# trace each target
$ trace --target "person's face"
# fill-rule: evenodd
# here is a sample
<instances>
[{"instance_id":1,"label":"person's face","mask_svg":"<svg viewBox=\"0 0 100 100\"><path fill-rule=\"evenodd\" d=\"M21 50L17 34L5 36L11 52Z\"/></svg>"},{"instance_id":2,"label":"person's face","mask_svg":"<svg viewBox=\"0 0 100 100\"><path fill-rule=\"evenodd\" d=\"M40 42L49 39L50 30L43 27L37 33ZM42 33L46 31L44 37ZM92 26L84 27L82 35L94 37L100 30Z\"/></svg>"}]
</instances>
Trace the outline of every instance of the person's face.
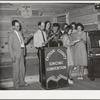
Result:
<instances>
[{"instance_id":1,"label":"person's face","mask_svg":"<svg viewBox=\"0 0 100 100\"><path fill-rule=\"evenodd\" d=\"M49 21L46 25L46 28L49 29L50 28L50 24Z\"/></svg>"},{"instance_id":2,"label":"person's face","mask_svg":"<svg viewBox=\"0 0 100 100\"><path fill-rule=\"evenodd\" d=\"M77 28L78 31L81 31L82 29L81 25L80 27L79 25Z\"/></svg>"},{"instance_id":3,"label":"person's face","mask_svg":"<svg viewBox=\"0 0 100 100\"><path fill-rule=\"evenodd\" d=\"M58 29L58 27L53 27L54 34L55 33L56 33Z\"/></svg>"},{"instance_id":4,"label":"person's face","mask_svg":"<svg viewBox=\"0 0 100 100\"><path fill-rule=\"evenodd\" d=\"M69 36L72 32L71 28L68 32L68 34Z\"/></svg>"},{"instance_id":5,"label":"person's face","mask_svg":"<svg viewBox=\"0 0 100 100\"><path fill-rule=\"evenodd\" d=\"M13 25L14 30L19 31L20 29L20 25L17 21L14 26Z\"/></svg>"},{"instance_id":6,"label":"person's face","mask_svg":"<svg viewBox=\"0 0 100 100\"><path fill-rule=\"evenodd\" d=\"M39 27L43 32L45 25L45 23L44 25L43 21Z\"/></svg>"},{"instance_id":7,"label":"person's face","mask_svg":"<svg viewBox=\"0 0 100 100\"><path fill-rule=\"evenodd\" d=\"M75 25L73 23L72 25L73 29L75 29Z\"/></svg>"},{"instance_id":8,"label":"person's face","mask_svg":"<svg viewBox=\"0 0 100 100\"><path fill-rule=\"evenodd\" d=\"M64 30L67 26L69 25L64 25Z\"/></svg>"}]
</instances>

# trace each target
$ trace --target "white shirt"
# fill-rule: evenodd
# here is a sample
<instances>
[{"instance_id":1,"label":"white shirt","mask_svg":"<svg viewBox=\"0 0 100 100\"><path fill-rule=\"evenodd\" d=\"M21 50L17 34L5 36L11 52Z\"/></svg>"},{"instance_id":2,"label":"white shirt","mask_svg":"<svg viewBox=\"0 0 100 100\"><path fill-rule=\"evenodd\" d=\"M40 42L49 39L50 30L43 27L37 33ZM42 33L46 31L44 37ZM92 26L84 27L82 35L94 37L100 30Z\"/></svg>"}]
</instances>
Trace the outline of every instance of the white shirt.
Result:
<instances>
[{"instance_id":1,"label":"white shirt","mask_svg":"<svg viewBox=\"0 0 100 100\"><path fill-rule=\"evenodd\" d=\"M43 37L41 31L42 30L38 30L34 35L34 47L42 47L42 43L44 42ZM43 30L43 36L44 34L45 41L47 41L46 34Z\"/></svg>"},{"instance_id":2,"label":"white shirt","mask_svg":"<svg viewBox=\"0 0 100 100\"><path fill-rule=\"evenodd\" d=\"M25 47L23 38L22 37L20 33L15 30L14 30L20 42L21 46L21 47Z\"/></svg>"}]
</instances>

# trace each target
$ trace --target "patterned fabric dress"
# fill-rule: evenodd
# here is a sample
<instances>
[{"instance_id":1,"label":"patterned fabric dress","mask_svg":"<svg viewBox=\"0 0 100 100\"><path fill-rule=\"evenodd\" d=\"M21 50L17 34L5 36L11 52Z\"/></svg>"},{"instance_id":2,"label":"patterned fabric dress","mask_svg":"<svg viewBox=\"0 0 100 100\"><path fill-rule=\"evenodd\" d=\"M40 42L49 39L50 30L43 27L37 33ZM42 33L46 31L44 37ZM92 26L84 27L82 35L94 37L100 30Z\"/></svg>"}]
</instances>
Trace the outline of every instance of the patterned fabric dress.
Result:
<instances>
[{"instance_id":1,"label":"patterned fabric dress","mask_svg":"<svg viewBox=\"0 0 100 100\"><path fill-rule=\"evenodd\" d=\"M68 66L73 66L74 64L72 56L72 52L70 46L69 47L70 43L70 40L68 36L69 35L63 35L62 38L63 46L67 47L67 51L66 49L67 53L67 60Z\"/></svg>"},{"instance_id":2,"label":"patterned fabric dress","mask_svg":"<svg viewBox=\"0 0 100 100\"><path fill-rule=\"evenodd\" d=\"M75 57L74 62L75 60L74 64L75 62L75 66L87 66L87 55L85 42L84 44L83 41L80 41L76 43L75 46L75 50L74 59ZM86 33L82 31L81 33L77 33L76 38L80 37L84 40L86 41Z\"/></svg>"},{"instance_id":3,"label":"patterned fabric dress","mask_svg":"<svg viewBox=\"0 0 100 100\"><path fill-rule=\"evenodd\" d=\"M70 36L71 38L70 37L70 42L72 42L76 40L76 38L77 30L74 30ZM74 59L75 59L74 55L75 57L75 46L73 44L71 47L73 60L75 63Z\"/></svg>"}]
</instances>

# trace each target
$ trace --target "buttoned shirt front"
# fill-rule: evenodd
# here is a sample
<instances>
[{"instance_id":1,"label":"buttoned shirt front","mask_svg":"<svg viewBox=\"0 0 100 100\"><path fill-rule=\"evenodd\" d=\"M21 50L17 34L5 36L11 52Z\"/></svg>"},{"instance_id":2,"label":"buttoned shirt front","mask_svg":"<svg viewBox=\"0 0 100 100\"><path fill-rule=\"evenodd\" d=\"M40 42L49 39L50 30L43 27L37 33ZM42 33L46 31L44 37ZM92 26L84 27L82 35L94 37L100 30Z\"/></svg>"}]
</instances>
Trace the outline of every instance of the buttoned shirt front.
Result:
<instances>
[{"instance_id":1,"label":"buttoned shirt front","mask_svg":"<svg viewBox=\"0 0 100 100\"><path fill-rule=\"evenodd\" d=\"M42 43L44 42L47 41L46 34L44 31L38 30L34 35L34 47L42 47ZM45 41L44 41L43 36L44 34ZM43 31L43 35L42 34Z\"/></svg>"}]
</instances>

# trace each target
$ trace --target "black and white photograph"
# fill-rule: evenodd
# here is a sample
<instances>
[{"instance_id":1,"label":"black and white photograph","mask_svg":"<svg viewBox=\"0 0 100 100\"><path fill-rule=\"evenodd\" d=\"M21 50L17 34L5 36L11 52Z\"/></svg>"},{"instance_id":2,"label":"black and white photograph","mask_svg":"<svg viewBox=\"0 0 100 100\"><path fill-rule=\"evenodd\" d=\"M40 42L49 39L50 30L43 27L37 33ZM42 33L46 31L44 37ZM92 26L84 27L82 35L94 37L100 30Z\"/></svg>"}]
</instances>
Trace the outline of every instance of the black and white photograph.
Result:
<instances>
[{"instance_id":1,"label":"black and white photograph","mask_svg":"<svg viewBox=\"0 0 100 100\"><path fill-rule=\"evenodd\" d=\"M10 2L4 3L6 2L0 2L0 91L11 90L47 90L45 91L54 90L100 90L100 2L85 2L87 1L81 2L56 2L58 1L52 2L48 1L48 2Z\"/></svg>"}]
</instances>

